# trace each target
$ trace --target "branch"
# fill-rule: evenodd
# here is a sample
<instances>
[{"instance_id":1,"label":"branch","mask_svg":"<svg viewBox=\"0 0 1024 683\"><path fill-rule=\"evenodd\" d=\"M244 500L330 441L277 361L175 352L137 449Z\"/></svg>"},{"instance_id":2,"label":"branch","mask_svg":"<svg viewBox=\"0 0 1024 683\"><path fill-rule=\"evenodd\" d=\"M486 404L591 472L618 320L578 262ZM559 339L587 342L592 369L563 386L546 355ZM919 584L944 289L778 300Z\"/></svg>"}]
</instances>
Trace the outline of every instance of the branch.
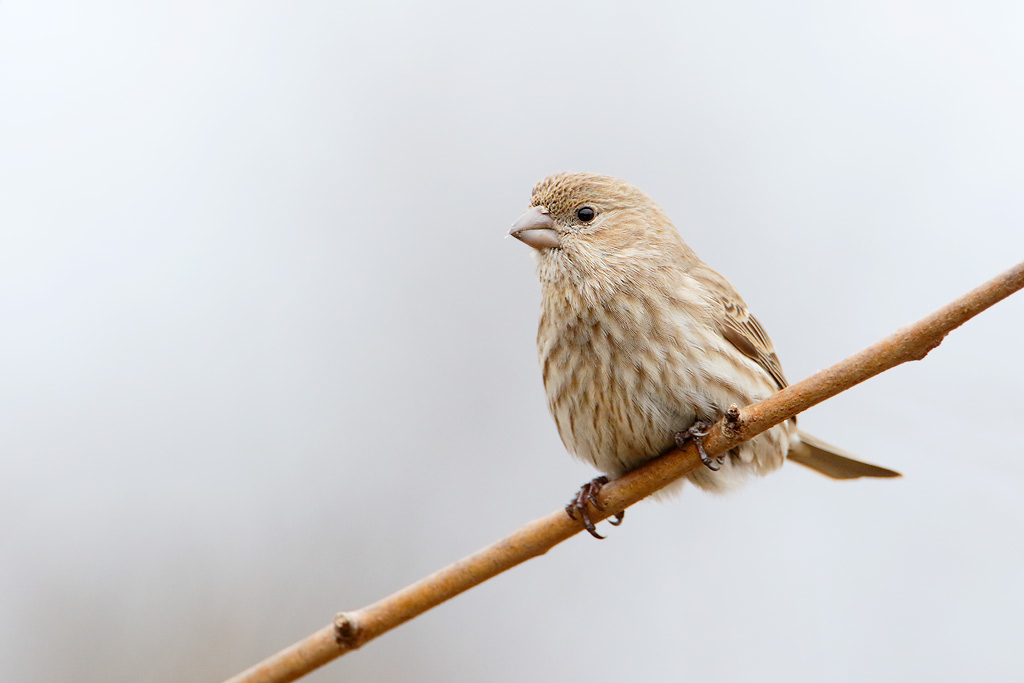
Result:
<instances>
[{"instance_id":1,"label":"branch","mask_svg":"<svg viewBox=\"0 0 1024 683\"><path fill-rule=\"evenodd\" d=\"M365 608L337 614L334 622L230 679L227 683L277 683L295 680L451 598L523 562L544 553L582 530L582 522L571 520L561 508L543 518L533 521L505 538L430 575ZM733 406L702 441L709 456L718 455L805 410L901 363L923 359L949 332L1024 286L1023 262L930 315L841 362L783 390L768 399L740 410ZM593 510L590 515L595 522L632 505L702 464L692 442L683 450L674 449L638 469L602 487L599 499L604 511Z\"/></svg>"}]
</instances>

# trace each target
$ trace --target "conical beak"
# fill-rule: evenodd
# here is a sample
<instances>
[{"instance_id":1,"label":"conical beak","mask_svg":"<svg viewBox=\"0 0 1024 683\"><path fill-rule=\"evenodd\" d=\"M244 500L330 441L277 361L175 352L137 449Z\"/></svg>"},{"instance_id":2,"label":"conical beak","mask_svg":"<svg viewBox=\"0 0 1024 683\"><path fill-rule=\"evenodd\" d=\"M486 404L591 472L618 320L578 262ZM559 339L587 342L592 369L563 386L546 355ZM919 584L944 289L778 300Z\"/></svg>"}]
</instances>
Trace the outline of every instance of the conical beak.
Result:
<instances>
[{"instance_id":1,"label":"conical beak","mask_svg":"<svg viewBox=\"0 0 1024 683\"><path fill-rule=\"evenodd\" d=\"M537 206L526 211L513 225L509 234L535 249L540 250L555 248L560 245L559 234L554 228L554 220L550 217L548 208L541 206Z\"/></svg>"}]
</instances>

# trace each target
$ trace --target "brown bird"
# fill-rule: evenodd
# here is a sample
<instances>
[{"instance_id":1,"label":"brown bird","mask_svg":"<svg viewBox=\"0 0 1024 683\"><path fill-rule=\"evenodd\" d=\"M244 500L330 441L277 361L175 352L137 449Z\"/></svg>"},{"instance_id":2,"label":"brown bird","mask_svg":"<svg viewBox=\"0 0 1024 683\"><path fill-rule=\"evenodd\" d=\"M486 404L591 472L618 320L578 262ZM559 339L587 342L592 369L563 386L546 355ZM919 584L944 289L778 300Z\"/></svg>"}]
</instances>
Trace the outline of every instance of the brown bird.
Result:
<instances>
[{"instance_id":1,"label":"brown bird","mask_svg":"<svg viewBox=\"0 0 1024 683\"><path fill-rule=\"evenodd\" d=\"M549 408L567 451L615 479L690 438L699 441L708 425L722 416L731 404L747 405L767 398L788 384L770 338L729 282L695 256L659 205L634 186L613 177L584 173L560 173L544 179L533 189L531 207L515 222L510 234L535 249L542 299L538 336L538 351ZM786 457L835 479L901 476L892 470L861 462L797 429L794 418L767 431L718 458L702 457L705 465L685 477L700 488L718 493L737 488L751 477L779 469ZM566 509L573 518L578 513L591 534L601 539L586 512L607 477L599 477L583 487ZM679 490L682 480L665 490Z\"/></svg>"}]
</instances>

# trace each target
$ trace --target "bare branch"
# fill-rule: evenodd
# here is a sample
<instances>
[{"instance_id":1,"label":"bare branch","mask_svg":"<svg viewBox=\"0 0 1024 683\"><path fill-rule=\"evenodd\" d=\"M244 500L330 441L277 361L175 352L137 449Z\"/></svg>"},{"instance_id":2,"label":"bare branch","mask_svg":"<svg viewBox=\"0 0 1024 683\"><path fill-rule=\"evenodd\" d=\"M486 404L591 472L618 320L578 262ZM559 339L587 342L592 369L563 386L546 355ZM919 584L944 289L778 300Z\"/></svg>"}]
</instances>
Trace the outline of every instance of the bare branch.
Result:
<instances>
[{"instance_id":1,"label":"bare branch","mask_svg":"<svg viewBox=\"0 0 1024 683\"><path fill-rule=\"evenodd\" d=\"M543 518L533 521L505 538L362 609L338 614L334 622L230 679L228 683L275 683L292 681L459 594L527 560L540 555L584 529L581 522L570 519L562 508ZM901 363L923 359L950 331L1024 286L1024 262L935 312L840 363L784 389L765 401L735 411L732 407L703 441L705 451L713 457L809 408ZM595 522L646 497L700 465L700 458L692 442L684 450L673 450L633 472L604 486L599 498L605 512L592 511L591 516Z\"/></svg>"}]
</instances>

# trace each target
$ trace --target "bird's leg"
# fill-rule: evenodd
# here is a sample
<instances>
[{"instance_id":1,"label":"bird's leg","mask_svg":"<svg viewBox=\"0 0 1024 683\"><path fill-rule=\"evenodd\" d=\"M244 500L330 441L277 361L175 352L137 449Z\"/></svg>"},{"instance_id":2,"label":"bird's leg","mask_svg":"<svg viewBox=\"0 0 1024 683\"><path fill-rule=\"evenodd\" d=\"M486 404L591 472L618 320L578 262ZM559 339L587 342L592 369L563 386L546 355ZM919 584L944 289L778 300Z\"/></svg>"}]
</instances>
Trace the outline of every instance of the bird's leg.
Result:
<instances>
[{"instance_id":1,"label":"bird's leg","mask_svg":"<svg viewBox=\"0 0 1024 683\"><path fill-rule=\"evenodd\" d=\"M713 471L719 471L722 464L724 464L724 456L713 458L706 453L703 446L703 438L707 436L712 425L711 423L697 420L685 431L679 432L675 434L675 440L677 447L682 448L689 442L693 441L701 458L702 463L709 469Z\"/></svg>"},{"instance_id":2,"label":"bird's leg","mask_svg":"<svg viewBox=\"0 0 1024 683\"><path fill-rule=\"evenodd\" d=\"M571 519L577 519L576 512L579 516L588 532L597 539L606 538L597 533L595 525L590 519L587 513L588 504L599 510L603 510L603 506L599 502L597 497L602 487L610 480L605 476L600 476L583 485L565 509ZM610 523L617 526L621 524L625 511L621 511L614 516L614 521L610 519Z\"/></svg>"}]
</instances>

